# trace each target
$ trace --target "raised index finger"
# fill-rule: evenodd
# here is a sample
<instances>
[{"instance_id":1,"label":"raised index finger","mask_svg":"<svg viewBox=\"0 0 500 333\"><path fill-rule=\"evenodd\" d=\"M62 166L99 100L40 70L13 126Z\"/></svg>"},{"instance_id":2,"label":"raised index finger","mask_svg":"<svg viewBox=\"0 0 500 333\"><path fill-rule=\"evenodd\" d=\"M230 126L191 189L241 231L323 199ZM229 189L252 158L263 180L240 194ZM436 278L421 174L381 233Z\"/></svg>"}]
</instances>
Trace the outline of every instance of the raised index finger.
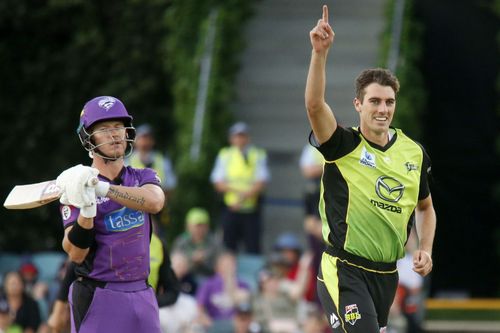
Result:
<instances>
[{"instance_id":1,"label":"raised index finger","mask_svg":"<svg viewBox=\"0 0 500 333\"><path fill-rule=\"evenodd\" d=\"M328 9L327 5L323 5L323 18L322 16L323 22L324 22L328 24Z\"/></svg>"}]
</instances>

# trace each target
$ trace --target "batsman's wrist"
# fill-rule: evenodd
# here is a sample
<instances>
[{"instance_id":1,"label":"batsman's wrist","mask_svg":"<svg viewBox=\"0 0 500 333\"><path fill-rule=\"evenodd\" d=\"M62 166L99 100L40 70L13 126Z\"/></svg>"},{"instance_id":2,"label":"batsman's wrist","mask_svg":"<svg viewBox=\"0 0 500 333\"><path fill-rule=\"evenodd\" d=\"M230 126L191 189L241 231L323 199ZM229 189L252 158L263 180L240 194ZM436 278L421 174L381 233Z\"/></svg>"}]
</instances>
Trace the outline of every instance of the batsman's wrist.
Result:
<instances>
[{"instance_id":1,"label":"batsman's wrist","mask_svg":"<svg viewBox=\"0 0 500 333\"><path fill-rule=\"evenodd\" d=\"M88 229L84 228L77 222L75 222L72 229L68 233L67 237L70 242L77 247L81 249L85 249L89 248L92 244L94 240L95 234L94 228Z\"/></svg>"},{"instance_id":2,"label":"batsman's wrist","mask_svg":"<svg viewBox=\"0 0 500 333\"><path fill-rule=\"evenodd\" d=\"M110 186L109 182L99 181L97 185L95 186L95 190L96 196L103 197L104 197L108 194Z\"/></svg>"}]
</instances>

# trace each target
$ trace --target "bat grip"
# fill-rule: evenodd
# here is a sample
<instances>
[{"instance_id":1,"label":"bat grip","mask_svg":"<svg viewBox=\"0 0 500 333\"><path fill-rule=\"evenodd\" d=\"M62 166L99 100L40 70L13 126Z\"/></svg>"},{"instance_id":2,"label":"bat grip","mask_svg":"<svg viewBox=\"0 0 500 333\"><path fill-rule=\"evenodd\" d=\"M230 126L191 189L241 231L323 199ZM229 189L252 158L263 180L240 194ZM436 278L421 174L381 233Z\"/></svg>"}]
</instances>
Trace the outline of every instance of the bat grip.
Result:
<instances>
[{"instance_id":1,"label":"bat grip","mask_svg":"<svg viewBox=\"0 0 500 333\"><path fill-rule=\"evenodd\" d=\"M99 180L97 177L94 177L90 178L87 182L87 186L91 187L95 187L98 184Z\"/></svg>"}]
</instances>

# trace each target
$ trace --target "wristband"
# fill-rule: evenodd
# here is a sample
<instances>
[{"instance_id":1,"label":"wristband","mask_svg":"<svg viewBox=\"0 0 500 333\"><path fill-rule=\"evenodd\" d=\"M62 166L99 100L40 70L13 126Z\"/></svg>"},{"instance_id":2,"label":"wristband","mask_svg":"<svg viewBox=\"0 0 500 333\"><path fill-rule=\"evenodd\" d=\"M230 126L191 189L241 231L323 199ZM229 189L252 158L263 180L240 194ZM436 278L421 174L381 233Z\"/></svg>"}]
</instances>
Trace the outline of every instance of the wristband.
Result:
<instances>
[{"instance_id":1,"label":"wristband","mask_svg":"<svg viewBox=\"0 0 500 333\"><path fill-rule=\"evenodd\" d=\"M95 190L96 196L103 197L107 195L109 191L110 185L108 182L100 181L99 181L95 187Z\"/></svg>"},{"instance_id":2,"label":"wristband","mask_svg":"<svg viewBox=\"0 0 500 333\"><path fill-rule=\"evenodd\" d=\"M75 222L72 229L68 233L68 239L72 244L81 249L85 249L89 248L92 244L94 240L94 228L86 229L82 227L76 222Z\"/></svg>"}]
</instances>

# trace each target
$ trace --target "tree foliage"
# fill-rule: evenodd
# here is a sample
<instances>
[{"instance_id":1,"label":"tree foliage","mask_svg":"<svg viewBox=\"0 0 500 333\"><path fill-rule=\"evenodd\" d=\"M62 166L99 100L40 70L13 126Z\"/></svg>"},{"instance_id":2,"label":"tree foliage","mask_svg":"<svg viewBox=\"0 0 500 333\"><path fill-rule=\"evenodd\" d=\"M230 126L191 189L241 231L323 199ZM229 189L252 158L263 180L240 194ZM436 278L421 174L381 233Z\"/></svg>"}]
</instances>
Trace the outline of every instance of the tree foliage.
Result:
<instances>
[{"instance_id":1,"label":"tree foliage","mask_svg":"<svg viewBox=\"0 0 500 333\"><path fill-rule=\"evenodd\" d=\"M18 1L7 0L0 3L0 29L1 39L0 50L2 86L0 93L0 108L4 125L0 151L7 160L3 167L0 189L3 199L14 185L53 179L65 168L78 163L90 164L89 160L79 142L75 132L82 107L89 98L101 95L113 95L121 99L135 119L136 124L147 121L159 126L160 146L173 138L172 124L170 79L165 66L166 50L162 42L168 33L164 17L169 6L169 2L149 0L103 1L89 0ZM56 204L29 211L0 211L0 248L14 250L27 250L59 247L62 231Z\"/></svg>"},{"instance_id":2,"label":"tree foliage","mask_svg":"<svg viewBox=\"0 0 500 333\"><path fill-rule=\"evenodd\" d=\"M186 209L196 205L213 207L215 201L208 177L216 152L226 141L225 131L231 119L231 113L227 108L232 92L233 81L238 68L238 56L242 46L243 23L250 12L248 2L241 0L119 0L102 1L92 0L46 0L42 1L6 0L0 3L0 76L3 82L0 92L0 109L4 125L0 151L9 161L2 166L3 176L0 181L0 192L4 199L13 185L32 183L55 178L64 169L78 163L89 164L90 161L81 147L75 132L82 106L90 98L101 95L112 95L121 99L134 117L135 126L149 121L156 131L158 148L170 150L179 178L179 184L171 205L173 226L170 231L171 238L180 231ZM56 203L32 210L22 211L0 210L0 248L14 251L52 249L59 249L63 232ZM217 9L216 36L200 159L192 162L189 155L200 64L200 58L203 53L209 13Z\"/></svg>"}]
</instances>

